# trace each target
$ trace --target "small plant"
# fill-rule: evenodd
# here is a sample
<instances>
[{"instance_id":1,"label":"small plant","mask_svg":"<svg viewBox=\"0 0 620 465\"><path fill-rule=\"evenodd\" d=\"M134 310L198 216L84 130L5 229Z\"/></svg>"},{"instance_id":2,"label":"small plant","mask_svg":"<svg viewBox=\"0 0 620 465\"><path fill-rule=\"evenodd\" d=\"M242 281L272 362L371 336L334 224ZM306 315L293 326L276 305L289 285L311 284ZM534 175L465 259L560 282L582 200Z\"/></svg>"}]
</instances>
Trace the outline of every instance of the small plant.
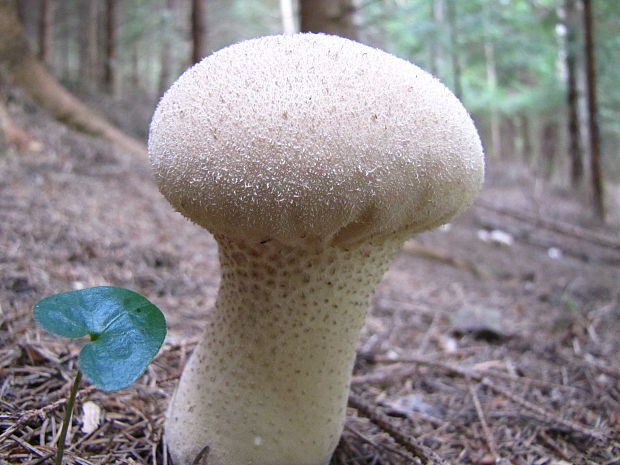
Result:
<instances>
[{"instance_id":1,"label":"small plant","mask_svg":"<svg viewBox=\"0 0 620 465\"><path fill-rule=\"evenodd\" d=\"M81 350L79 356L79 369L76 374L66 405L61 431L57 444L57 452L54 465L61 465L64 453L65 440L73 409L78 388L82 375L97 388L104 391L113 391L122 389L130 385L140 376L157 353L163 342L166 334L166 323L162 312L153 304L143 296L127 289L109 286L103 286L53 295L39 301L33 308L34 319L42 328L58 336L70 338L77 338L88 336L90 340Z\"/></svg>"}]
</instances>

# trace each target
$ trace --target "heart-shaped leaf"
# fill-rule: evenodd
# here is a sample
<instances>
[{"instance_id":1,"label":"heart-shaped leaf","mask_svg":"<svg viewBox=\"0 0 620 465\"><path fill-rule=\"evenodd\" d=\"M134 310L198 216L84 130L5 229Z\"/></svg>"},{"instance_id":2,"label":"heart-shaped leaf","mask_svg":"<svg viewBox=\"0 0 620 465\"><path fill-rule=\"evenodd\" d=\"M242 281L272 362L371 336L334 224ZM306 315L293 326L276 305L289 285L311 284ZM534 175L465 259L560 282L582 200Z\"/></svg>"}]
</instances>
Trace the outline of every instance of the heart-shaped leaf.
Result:
<instances>
[{"instance_id":1,"label":"heart-shaped leaf","mask_svg":"<svg viewBox=\"0 0 620 465\"><path fill-rule=\"evenodd\" d=\"M143 296L127 289L109 286L103 286L57 294L43 299L34 306L33 313L35 321L44 329L57 335L70 338L89 336L91 341L82 348L79 358L81 371L88 380L98 388L105 391L111 391L125 388L135 381L144 371L163 343L166 333L166 321L160 310Z\"/></svg>"}]
</instances>

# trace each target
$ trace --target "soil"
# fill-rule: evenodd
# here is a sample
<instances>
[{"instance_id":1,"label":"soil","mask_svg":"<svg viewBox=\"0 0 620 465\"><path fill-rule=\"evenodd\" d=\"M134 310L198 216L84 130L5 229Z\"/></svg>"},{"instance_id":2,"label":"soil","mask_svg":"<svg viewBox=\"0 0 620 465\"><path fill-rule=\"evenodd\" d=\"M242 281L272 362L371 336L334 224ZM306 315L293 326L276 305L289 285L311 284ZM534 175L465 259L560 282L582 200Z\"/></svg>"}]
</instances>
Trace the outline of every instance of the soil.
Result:
<instances>
[{"instance_id":1,"label":"soil","mask_svg":"<svg viewBox=\"0 0 620 465\"><path fill-rule=\"evenodd\" d=\"M594 222L581 194L538 177L515 160L490 160L487 179L477 204L447 227L421 235L405 245L376 291L360 341L347 425L332 464L452 463L457 464L620 464L620 229L615 210L606 226ZM69 463L91 464L128 463L167 463L161 440L163 412L185 361L200 334L206 312L214 304L219 278L216 244L210 235L175 213L156 189L146 159L117 150L107 143L69 130L33 106L12 106L13 118L43 143L43 151L0 154L0 463L50 463L66 398L76 366L81 341L62 341L36 328L30 315L34 302L50 294L99 285L119 285L144 294L165 312L170 331L161 353L138 382L120 393L99 393L83 381L70 433ZM86 403L95 403L96 428L84 433Z\"/></svg>"}]
</instances>

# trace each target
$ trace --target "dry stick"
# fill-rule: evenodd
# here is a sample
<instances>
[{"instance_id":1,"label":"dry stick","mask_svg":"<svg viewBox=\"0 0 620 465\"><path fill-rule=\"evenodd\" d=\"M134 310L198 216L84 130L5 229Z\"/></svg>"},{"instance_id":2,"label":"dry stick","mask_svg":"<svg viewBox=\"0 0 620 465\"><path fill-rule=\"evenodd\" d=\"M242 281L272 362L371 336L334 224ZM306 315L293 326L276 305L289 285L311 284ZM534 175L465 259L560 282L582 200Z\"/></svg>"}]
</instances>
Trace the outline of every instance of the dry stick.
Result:
<instances>
[{"instance_id":1,"label":"dry stick","mask_svg":"<svg viewBox=\"0 0 620 465\"><path fill-rule=\"evenodd\" d=\"M102 425L98 426L95 430L76 441L68 448L71 450L78 451L82 444L90 441L95 434L102 436L104 436L106 431L109 427L110 423L104 422Z\"/></svg>"},{"instance_id":2,"label":"dry stick","mask_svg":"<svg viewBox=\"0 0 620 465\"><path fill-rule=\"evenodd\" d=\"M469 383L469 389L474 405L477 414L482 426L485 437L489 450L492 455L494 459L495 463L499 463L499 455L498 457L496 442L493 434L487 423L479 398L475 389L473 385Z\"/></svg>"},{"instance_id":3,"label":"dry stick","mask_svg":"<svg viewBox=\"0 0 620 465\"><path fill-rule=\"evenodd\" d=\"M168 465L168 447L165 441L162 441L162 458L163 464L161 465Z\"/></svg>"},{"instance_id":4,"label":"dry stick","mask_svg":"<svg viewBox=\"0 0 620 465\"><path fill-rule=\"evenodd\" d=\"M34 418L42 416L61 407L67 403L67 399L62 398L40 409L29 410L21 413L19 418L14 425L11 426L0 435L0 444L17 430ZM78 396L83 396L95 390L95 386L88 386L77 393Z\"/></svg>"},{"instance_id":5,"label":"dry stick","mask_svg":"<svg viewBox=\"0 0 620 465\"><path fill-rule=\"evenodd\" d=\"M522 382L526 381L531 384L538 385L544 387L555 387L569 389L576 389L571 387L534 379L520 377L500 372L485 370L481 372L460 367L453 364L432 360L425 357L408 356L394 359L378 357L373 361L378 363L393 364L397 363L412 364L439 368L457 375L480 382L485 376L493 376L517 382Z\"/></svg>"},{"instance_id":6,"label":"dry stick","mask_svg":"<svg viewBox=\"0 0 620 465\"><path fill-rule=\"evenodd\" d=\"M151 442L151 451L152 461L152 465L157 465L157 443L153 442L152 444Z\"/></svg>"},{"instance_id":7,"label":"dry stick","mask_svg":"<svg viewBox=\"0 0 620 465\"><path fill-rule=\"evenodd\" d=\"M365 416L386 432L401 446L414 455L422 460L424 464L433 465L450 465L442 459L433 451L429 448L421 444L414 438L405 436L391 423L388 416L356 394L350 391L348 402L350 406Z\"/></svg>"},{"instance_id":8,"label":"dry stick","mask_svg":"<svg viewBox=\"0 0 620 465\"><path fill-rule=\"evenodd\" d=\"M571 457L561 448L559 444L551 438L543 431L541 429L538 434L539 439L549 448L557 454L563 459L568 462L571 461Z\"/></svg>"},{"instance_id":9,"label":"dry stick","mask_svg":"<svg viewBox=\"0 0 620 465\"><path fill-rule=\"evenodd\" d=\"M28 464L26 465L39 465L45 463L51 458L55 455L55 452L51 452L47 454L35 460L36 461L28 462Z\"/></svg>"},{"instance_id":10,"label":"dry stick","mask_svg":"<svg viewBox=\"0 0 620 465\"><path fill-rule=\"evenodd\" d=\"M620 378L620 370L617 369L611 366L606 365L603 363L598 361L585 359L584 362L589 366L594 367L602 372L607 375L612 376L616 378Z\"/></svg>"},{"instance_id":11,"label":"dry stick","mask_svg":"<svg viewBox=\"0 0 620 465\"><path fill-rule=\"evenodd\" d=\"M204 446L198 454L194 459L192 463L192 465L199 465L202 463L207 464L206 460L210 451L210 447L208 446Z\"/></svg>"},{"instance_id":12,"label":"dry stick","mask_svg":"<svg viewBox=\"0 0 620 465\"><path fill-rule=\"evenodd\" d=\"M385 444L381 446L366 436L350 425L344 425L348 430L363 441L371 445L377 454L383 447L383 449L400 456L410 461L410 462L414 461L414 457L409 454L402 451L396 448L386 445Z\"/></svg>"},{"instance_id":13,"label":"dry stick","mask_svg":"<svg viewBox=\"0 0 620 465\"><path fill-rule=\"evenodd\" d=\"M345 458L352 458L357 463L363 463L359 460L364 460L364 456L360 451L353 448L348 438L343 434L339 446L338 458L343 464ZM355 432L354 429L347 425L344 427L348 429L353 433ZM347 462L351 462L348 459Z\"/></svg>"},{"instance_id":14,"label":"dry stick","mask_svg":"<svg viewBox=\"0 0 620 465\"><path fill-rule=\"evenodd\" d=\"M441 251L427 247L414 240L409 240L403 245L402 250L413 255L416 255L428 260L436 261L442 264L452 266L458 269L467 271L473 274L478 278L484 280L488 280L494 278L490 271L480 267L473 262L446 254Z\"/></svg>"},{"instance_id":15,"label":"dry stick","mask_svg":"<svg viewBox=\"0 0 620 465\"><path fill-rule=\"evenodd\" d=\"M607 438L605 434L595 429L584 426L576 422L559 417L549 412L543 408L518 396L510 391L493 383L490 379L472 370L462 368L446 363L433 361L417 357L408 357L401 359L394 360L378 358L377 362L394 363L411 363L440 368L452 373L478 382L501 394L519 405L536 413L544 418L551 423L556 423L570 430L598 440L606 440Z\"/></svg>"},{"instance_id":16,"label":"dry stick","mask_svg":"<svg viewBox=\"0 0 620 465\"><path fill-rule=\"evenodd\" d=\"M529 384L546 388L555 388L565 390L574 391L578 390L576 387L564 385L536 379L521 377L493 370L468 370L443 362L435 361L426 357L415 357L398 358L394 359L382 358L375 358L374 362L392 365L400 363L422 365L441 368L460 375L464 377L468 377L478 381L484 376L503 379L520 383L525 382ZM365 384L367 383L376 384L397 379L406 378L412 375L418 368L406 368L387 373L373 373L366 375L360 375L352 377L352 384Z\"/></svg>"},{"instance_id":17,"label":"dry stick","mask_svg":"<svg viewBox=\"0 0 620 465\"><path fill-rule=\"evenodd\" d=\"M9 438L18 444L23 448L26 450L31 452L40 457L44 457L46 454L30 444L13 435Z\"/></svg>"},{"instance_id":18,"label":"dry stick","mask_svg":"<svg viewBox=\"0 0 620 465\"><path fill-rule=\"evenodd\" d=\"M611 238L571 224L550 220L521 211L494 206L489 203L478 200L475 205L481 208L501 215L508 216L517 220L535 225L534 226L549 230L563 235L587 241L598 245L616 250L620 250L620 242Z\"/></svg>"},{"instance_id":19,"label":"dry stick","mask_svg":"<svg viewBox=\"0 0 620 465\"><path fill-rule=\"evenodd\" d=\"M504 388L497 385L487 378L482 378L479 383L490 388L523 407L539 415L549 422L558 424L570 430L590 437L594 439L603 441L607 440L607 436L603 433L592 428L586 427L576 422L559 417L549 412L543 408L523 398Z\"/></svg>"}]
</instances>

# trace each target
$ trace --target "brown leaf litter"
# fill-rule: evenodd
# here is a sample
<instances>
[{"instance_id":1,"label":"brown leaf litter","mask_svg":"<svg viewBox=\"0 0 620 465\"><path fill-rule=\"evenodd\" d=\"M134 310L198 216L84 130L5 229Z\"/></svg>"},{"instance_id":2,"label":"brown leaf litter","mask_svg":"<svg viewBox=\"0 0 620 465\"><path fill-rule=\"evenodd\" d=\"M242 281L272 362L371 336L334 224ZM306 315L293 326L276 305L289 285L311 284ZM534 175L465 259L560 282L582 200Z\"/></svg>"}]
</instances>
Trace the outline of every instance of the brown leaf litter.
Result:
<instances>
[{"instance_id":1,"label":"brown leaf litter","mask_svg":"<svg viewBox=\"0 0 620 465\"><path fill-rule=\"evenodd\" d=\"M345 431L331 464L335 465L440 464L620 464L620 254L609 237L618 237L617 225L602 227L590 224L582 205L563 188L536 178L515 163L493 161L480 204L448 227L421 236L405 247L380 285L360 341ZM83 381L70 429L67 464L169 464L161 441L163 418L170 394L198 337L206 309L213 305L218 283L217 251L210 236L172 211L154 187L146 160L119 153L105 144L71 132L36 112L16 115L17 120L46 145L43 152L4 155L0 162L0 464L51 464L66 399L76 368L80 342L67 342L41 332L31 321L31 307L38 299L53 293L103 284L126 286L149 297L165 312L171 329L166 344L143 376L133 386L115 393L99 392ZM579 225L578 235L546 227L548 220ZM480 240L494 230L502 232L503 242ZM584 237L583 230L592 231L599 242ZM544 223L526 220L545 217Z\"/></svg>"}]
</instances>

